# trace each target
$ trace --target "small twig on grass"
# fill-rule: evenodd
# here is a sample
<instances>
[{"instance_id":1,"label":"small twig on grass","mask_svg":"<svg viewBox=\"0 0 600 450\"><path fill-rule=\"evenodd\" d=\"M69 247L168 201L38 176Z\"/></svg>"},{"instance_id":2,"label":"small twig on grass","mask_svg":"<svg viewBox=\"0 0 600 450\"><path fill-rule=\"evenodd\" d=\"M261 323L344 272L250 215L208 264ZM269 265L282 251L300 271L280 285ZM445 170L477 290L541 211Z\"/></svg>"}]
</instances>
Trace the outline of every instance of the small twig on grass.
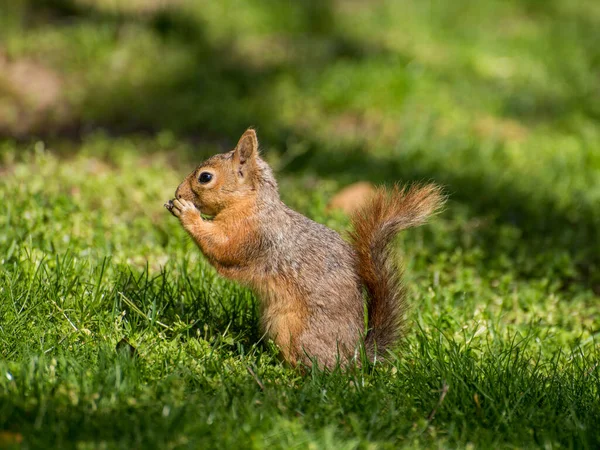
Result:
<instances>
[{"instance_id":1,"label":"small twig on grass","mask_svg":"<svg viewBox=\"0 0 600 450\"><path fill-rule=\"evenodd\" d=\"M66 334L58 343L56 346L57 347L61 345L68 336ZM44 351L44 354L46 354L53 350L56 347L54 346L53 346L48 349Z\"/></svg>"},{"instance_id":2,"label":"small twig on grass","mask_svg":"<svg viewBox=\"0 0 600 450\"><path fill-rule=\"evenodd\" d=\"M265 389L263 384L257 376L250 366L246 366L247 369L250 374L255 380L262 391Z\"/></svg>"},{"instance_id":3,"label":"small twig on grass","mask_svg":"<svg viewBox=\"0 0 600 450\"><path fill-rule=\"evenodd\" d=\"M51 298L51 301L63 315L71 326L72 326L75 331L79 332L79 330L69 318L66 314L64 310L53 300Z\"/></svg>"},{"instance_id":4,"label":"small twig on grass","mask_svg":"<svg viewBox=\"0 0 600 450\"><path fill-rule=\"evenodd\" d=\"M449 389L449 388L448 384L444 381L440 397L437 404L433 409L429 415L426 422L430 423L433 419L438 409L442 404Z\"/></svg>"},{"instance_id":5,"label":"small twig on grass","mask_svg":"<svg viewBox=\"0 0 600 450\"><path fill-rule=\"evenodd\" d=\"M142 311L130 300L121 292L119 292L119 293L127 305L129 305L132 309L134 311L138 314L144 318L149 321L153 320L145 315L143 311ZM161 326L170 331L173 331L172 328L165 324L157 320L154 320L154 322Z\"/></svg>"},{"instance_id":6,"label":"small twig on grass","mask_svg":"<svg viewBox=\"0 0 600 450\"><path fill-rule=\"evenodd\" d=\"M596 362L587 372L585 376L587 377L587 376L591 375L596 368L597 368L600 363L598 362Z\"/></svg>"}]
</instances>

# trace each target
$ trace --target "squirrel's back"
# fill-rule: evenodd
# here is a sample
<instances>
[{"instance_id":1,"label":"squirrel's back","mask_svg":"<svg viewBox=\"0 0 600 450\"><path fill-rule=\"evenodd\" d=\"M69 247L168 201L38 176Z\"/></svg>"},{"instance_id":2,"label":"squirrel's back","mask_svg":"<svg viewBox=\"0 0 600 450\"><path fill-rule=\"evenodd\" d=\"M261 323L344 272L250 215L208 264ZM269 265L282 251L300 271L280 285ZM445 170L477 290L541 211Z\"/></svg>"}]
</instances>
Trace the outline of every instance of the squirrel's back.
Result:
<instances>
[{"instance_id":1,"label":"squirrel's back","mask_svg":"<svg viewBox=\"0 0 600 450\"><path fill-rule=\"evenodd\" d=\"M356 271L356 252L337 232L290 209L282 203L279 211L270 213L272 221L261 221L262 235L266 243L265 259L261 269L272 273L280 285L271 292L261 292L262 319L264 330L276 328L281 317L303 316L303 326L296 337L297 359L309 364L315 356L321 365L332 367L339 357L344 359L353 354L357 343L364 332L362 289L362 283ZM279 288L285 285L293 285L299 297L290 299L292 313L288 315L285 310L288 306ZM270 299L272 293L277 293L278 297Z\"/></svg>"}]
</instances>

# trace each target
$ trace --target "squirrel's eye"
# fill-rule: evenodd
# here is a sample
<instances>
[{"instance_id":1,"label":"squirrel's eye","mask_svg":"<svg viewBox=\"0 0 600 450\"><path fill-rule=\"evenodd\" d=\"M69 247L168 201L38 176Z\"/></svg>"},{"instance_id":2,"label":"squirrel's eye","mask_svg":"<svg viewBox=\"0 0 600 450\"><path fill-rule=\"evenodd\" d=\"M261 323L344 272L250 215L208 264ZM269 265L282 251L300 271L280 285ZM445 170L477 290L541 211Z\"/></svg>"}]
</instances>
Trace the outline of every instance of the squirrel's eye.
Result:
<instances>
[{"instance_id":1,"label":"squirrel's eye","mask_svg":"<svg viewBox=\"0 0 600 450\"><path fill-rule=\"evenodd\" d=\"M213 176L211 173L207 172L202 172L199 177L198 179L200 183L205 184L211 181L213 177Z\"/></svg>"}]
</instances>

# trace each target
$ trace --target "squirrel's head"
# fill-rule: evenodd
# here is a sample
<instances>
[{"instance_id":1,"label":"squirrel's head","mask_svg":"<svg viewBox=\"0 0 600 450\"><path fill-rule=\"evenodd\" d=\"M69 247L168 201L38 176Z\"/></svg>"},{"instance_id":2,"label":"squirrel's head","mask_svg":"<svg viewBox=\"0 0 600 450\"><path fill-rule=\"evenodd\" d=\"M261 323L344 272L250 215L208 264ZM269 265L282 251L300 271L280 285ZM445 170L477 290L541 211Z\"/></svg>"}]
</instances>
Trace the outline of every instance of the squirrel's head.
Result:
<instances>
[{"instance_id":1,"label":"squirrel's head","mask_svg":"<svg viewBox=\"0 0 600 450\"><path fill-rule=\"evenodd\" d=\"M182 198L192 202L204 214L213 216L229 207L257 199L269 194L277 196L277 185L271 169L260 157L258 153L258 142L256 132L252 129L248 129L241 137L235 149L226 153L215 155L204 162L185 178L175 192L175 198Z\"/></svg>"}]
</instances>

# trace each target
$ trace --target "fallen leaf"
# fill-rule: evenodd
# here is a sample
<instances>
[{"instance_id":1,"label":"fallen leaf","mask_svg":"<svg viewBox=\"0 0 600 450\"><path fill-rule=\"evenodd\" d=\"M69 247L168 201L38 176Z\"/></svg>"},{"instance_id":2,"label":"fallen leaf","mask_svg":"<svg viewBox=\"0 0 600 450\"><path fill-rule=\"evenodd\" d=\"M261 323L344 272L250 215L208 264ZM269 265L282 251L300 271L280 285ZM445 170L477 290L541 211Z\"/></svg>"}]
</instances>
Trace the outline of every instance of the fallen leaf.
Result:
<instances>
[{"instance_id":1,"label":"fallen leaf","mask_svg":"<svg viewBox=\"0 0 600 450\"><path fill-rule=\"evenodd\" d=\"M375 187L371 184L367 182L357 182L346 187L337 193L331 200L328 206L328 210L338 209L349 215L356 211L368 201L375 192Z\"/></svg>"}]
</instances>

